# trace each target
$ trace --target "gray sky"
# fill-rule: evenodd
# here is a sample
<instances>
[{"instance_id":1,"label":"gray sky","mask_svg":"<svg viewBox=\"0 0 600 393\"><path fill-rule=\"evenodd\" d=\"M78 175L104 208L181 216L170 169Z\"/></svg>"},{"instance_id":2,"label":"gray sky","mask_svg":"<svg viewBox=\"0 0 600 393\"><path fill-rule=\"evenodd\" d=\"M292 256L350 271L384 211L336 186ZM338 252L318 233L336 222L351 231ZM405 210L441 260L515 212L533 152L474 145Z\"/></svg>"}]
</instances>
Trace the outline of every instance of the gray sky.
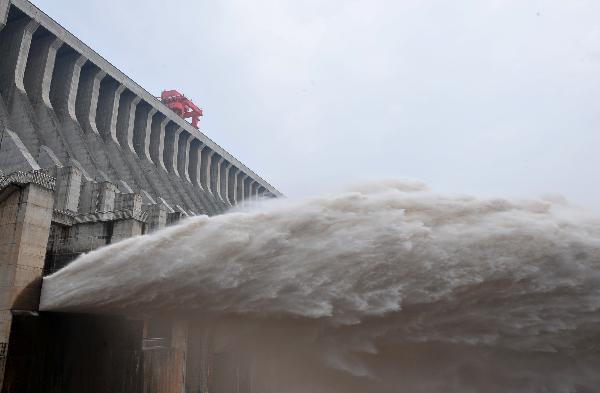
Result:
<instances>
[{"instance_id":1,"label":"gray sky","mask_svg":"<svg viewBox=\"0 0 600 393\"><path fill-rule=\"evenodd\" d=\"M388 0L217 0L210 1L108 0L37 0L33 2L150 92L158 96L162 89L179 89L205 110L201 130L287 195L304 195L332 189L359 179L378 177L407 177L422 180L433 189L491 195L537 195L559 192L575 203L600 209L600 4L598 0Z\"/></svg>"}]
</instances>

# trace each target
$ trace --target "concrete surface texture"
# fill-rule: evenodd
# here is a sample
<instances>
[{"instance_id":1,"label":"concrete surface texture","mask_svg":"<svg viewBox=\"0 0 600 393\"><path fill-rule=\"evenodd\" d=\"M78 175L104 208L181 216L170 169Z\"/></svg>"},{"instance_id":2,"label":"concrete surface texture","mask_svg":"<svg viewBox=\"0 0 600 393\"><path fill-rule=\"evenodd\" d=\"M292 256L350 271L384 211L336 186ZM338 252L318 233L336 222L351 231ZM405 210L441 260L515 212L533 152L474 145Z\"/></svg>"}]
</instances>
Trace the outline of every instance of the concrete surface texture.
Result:
<instances>
[{"instance_id":1,"label":"concrete surface texture","mask_svg":"<svg viewBox=\"0 0 600 393\"><path fill-rule=\"evenodd\" d=\"M145 345L156 340L155 322L113 319L103 317L38 314L39 294L43 276L63 267L81 254L111 243L160 229L190 215L222 213L233 206L257 198L270 198L282 196L276 189L122 73L26 0L0 0L0 391L4 393L27 392L190 392L205 391L211 382L194 365L209 362L205 353L202 361L188 350L193 347L211 345L198 337L188 346L187 321L169 322L157 339L165 341L160 345ZM124 327L125 334L115 334L114 326ZM110 370L113 364L119 364L119 373Z\"/></svg>"},{"instance_id":2,"label":"concrete surface texture","mask_svg":"<svg viewBox=\"0 0 600 393\"><path fill-rule=\"evenodd\" d=\"M26 0L0 1L2 24L0 35L0 125L3 135L13 147L3 149L0 165L5 172L62 166L73 166L80 169L84 178L89 181L109 181L117 186L119 192L149 195L154 200L161 198L185 215L221 213L236 203L258 196L272 197L281 195L277 190L196 129L173 112ZM242 176L247 177L243 184L236 184Z\"/></svg>"}]
</instances>

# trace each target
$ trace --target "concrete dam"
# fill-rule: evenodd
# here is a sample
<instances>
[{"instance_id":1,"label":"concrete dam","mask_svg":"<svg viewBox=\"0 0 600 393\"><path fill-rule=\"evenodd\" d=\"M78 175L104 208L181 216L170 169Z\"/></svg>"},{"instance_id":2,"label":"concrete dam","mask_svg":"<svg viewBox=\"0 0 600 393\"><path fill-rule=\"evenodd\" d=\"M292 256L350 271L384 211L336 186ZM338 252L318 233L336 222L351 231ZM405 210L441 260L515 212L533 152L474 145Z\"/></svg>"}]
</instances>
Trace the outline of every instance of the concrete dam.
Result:
<instances>
[{"instance_id":1,"label":"concrete dam","mask_svg":"<svg viewBox=\"0 0 600 393\"><path fill-rule=\"evenodd\" d=\"M162 91L160 101L26 0L0 0L0 393L466 393L593 393L600 384L600 218L555 196L526 199L437 192L419 181L393 179L358 182L349 188L314 197L282 198L279 191L196 128L202 108L191 105L193 115L173 105L181 96L177 90Z\"/></svg>"},{"instance_id":2,"label":"concrete dam","mask_svg":"<svg viewBox=\"0 0 600 393\"><path fill-rule=\"evenodd\" d=\"M199 215L217 215L244 201L281 196L280 192L246 166L26 0L0 0L0 318L0 386L3 393L30 392L214 392L242 391L244 373L219 367L219 362L229 355L212 353L205 348L206 340L188 335L187 324L78 314L45 314L38 311L42 277L65 266L81 254L126 238L151 232L177 222L183 217ZM210 371L210 376L200 374L199 368ZM188 348L200 348L193 357Z\"/></svg>"}]
</instances>

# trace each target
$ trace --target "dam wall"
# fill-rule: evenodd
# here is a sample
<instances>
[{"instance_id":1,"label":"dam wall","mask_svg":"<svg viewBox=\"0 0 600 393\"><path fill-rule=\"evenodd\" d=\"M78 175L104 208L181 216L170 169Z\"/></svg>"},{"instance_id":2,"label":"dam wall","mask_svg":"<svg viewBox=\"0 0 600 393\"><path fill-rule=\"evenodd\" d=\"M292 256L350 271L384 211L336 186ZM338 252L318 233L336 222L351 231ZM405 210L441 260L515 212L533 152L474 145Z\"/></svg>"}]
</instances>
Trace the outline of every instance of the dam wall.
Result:
<instances>
[{"instance_id":1,"label":"dam wall","mask_svg":"<svg viewBox=\"0 0 600 393\"><path fill-rule=\"evenodd\" d=\"M281 197L280 192L200 131L178 116L152 95L26 0L0 0L0 392L5 393L79 392L225 392L231 389L218 386L233 386L229 372L218 370L209 379L205 371L213 356L194 354L190 348L205 348L208 343L188 330L187 321L168 322L139 320L113 316L51 314L38 311L42 277L65 266L81 254L124 239L158 230L189 216L222 214L232 207L259 198Z\"/></svg>"},{"instance_id":2,"label":"dam wall","mask_svg":"<svg viewBox=\"0 0 600 393\"><path fill-rule=\"evenodd\" d=\"M78 168L87 181L114 183L120 193L139 193L148 204L162 199L171 211L180 211L183 215L217 214L246 199L259 196L272 197L281 195L276 189L201 132L179 116L26 0L0 0L0 127L8 143L2 145L0 168L6 173L52 167L72 166Z\"/></svg>"}]
</instances>

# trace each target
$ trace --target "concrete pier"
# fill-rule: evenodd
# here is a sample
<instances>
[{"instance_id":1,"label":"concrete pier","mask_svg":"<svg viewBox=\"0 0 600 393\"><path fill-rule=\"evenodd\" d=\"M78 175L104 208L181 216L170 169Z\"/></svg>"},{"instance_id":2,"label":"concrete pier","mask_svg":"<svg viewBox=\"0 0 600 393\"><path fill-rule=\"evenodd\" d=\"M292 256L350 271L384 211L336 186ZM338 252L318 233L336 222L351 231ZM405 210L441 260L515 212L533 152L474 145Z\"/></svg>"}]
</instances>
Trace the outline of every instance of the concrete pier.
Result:
<instances>
[{"instance_id":1,"label":"concrete pier","mask_svg":"<svg viewBox=\"0 0 600 393\"><path fill-rule=\"evenodd\" d=\"M0 385L3 379L5 363L8 352L8 346L14 311L35 311L38 307L45 256L52 216L54 179L41 172L17 173L0 180L0 254L2 258L0 265Z\"/></svg>"}]
</instances>

